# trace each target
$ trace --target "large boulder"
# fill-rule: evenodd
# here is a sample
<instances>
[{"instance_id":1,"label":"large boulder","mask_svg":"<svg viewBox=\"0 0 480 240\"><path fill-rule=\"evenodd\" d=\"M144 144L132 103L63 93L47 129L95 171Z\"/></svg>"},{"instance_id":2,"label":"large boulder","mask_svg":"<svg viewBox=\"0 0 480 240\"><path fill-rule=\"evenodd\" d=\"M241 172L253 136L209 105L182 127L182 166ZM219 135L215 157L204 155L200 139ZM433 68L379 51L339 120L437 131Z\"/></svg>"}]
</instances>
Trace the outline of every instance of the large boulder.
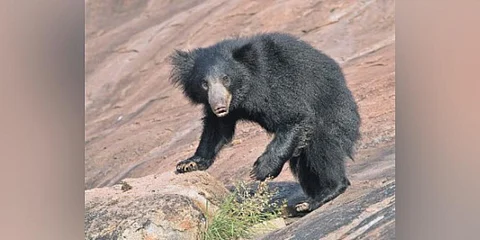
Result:
<instances>
[{"instance_id":1,"label":"large boulder","mask_svg":"<svg viewBox=\"0 0 480 240\"><path fill-rule=\"evenodd\" d=\"M222 184L205 172L192 172L192 173L176 175L172 173L166 173L159 175L151 175L136 179L126 179L120 183L111 187L91 189L85 192L85 239L198 239L206 224L207 216L211 215L228 192Z\"/></svg>"}]
</instances>

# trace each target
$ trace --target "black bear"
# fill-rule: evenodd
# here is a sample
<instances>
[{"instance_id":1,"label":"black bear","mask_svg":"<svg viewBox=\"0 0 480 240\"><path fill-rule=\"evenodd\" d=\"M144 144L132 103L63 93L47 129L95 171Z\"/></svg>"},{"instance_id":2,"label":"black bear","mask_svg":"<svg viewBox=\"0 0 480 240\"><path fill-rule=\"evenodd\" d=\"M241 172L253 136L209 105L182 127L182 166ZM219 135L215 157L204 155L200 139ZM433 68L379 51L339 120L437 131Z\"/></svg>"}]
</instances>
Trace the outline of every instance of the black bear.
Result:
<instances>
[{"instance_id":1,"label":"black bear","mask_svg":"<svg viewBox=\"0 0 480 240\"><path fill-rule=\"evenodd\" d=\"M186 51L176 50L171 56L172 71L170 78L175 85L180 87L193 104L204 104L203 130L198 148L193 156L178 163L176 168L177 174L198 170L205 170L211 166L217 154L225 144L232 140L237 120L244 120L256 122L268 132L274 134L274 138L254 164L251 173L251 178L262 181L269 177L274 178L279 175L285 163L289 161L290 167L309 199L294 206L298 213L307 213L342 194L350 184L346 176L344 161L347 156L353 160L354 146L360 136L359 130L360 120L356 102L347 86L340 66L330 57L303 41L291 35L282 33L264 33L251 36L223 40L209 47Z\"/></svg>"}]
</instances>

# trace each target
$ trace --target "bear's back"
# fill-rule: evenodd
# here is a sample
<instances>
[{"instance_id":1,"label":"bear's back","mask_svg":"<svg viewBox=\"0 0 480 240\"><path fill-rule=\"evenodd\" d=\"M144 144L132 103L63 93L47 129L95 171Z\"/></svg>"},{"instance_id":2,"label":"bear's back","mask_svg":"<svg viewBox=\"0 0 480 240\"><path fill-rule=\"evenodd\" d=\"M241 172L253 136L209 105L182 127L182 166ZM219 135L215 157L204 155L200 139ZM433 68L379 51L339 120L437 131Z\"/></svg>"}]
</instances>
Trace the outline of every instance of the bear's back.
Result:
<instances>
[{"instance_id":1,"label":"bear's back","mask_svg":"<svg viewBox=\"0 0 480 240\"><path fill-rule=\"evenodd\" d=\"M269 33L252 36L250 40L261 55L258 60L263 62L260 64L267 67L263 71L259 76L265 80L269 86L281 88L288 91L279 91L285 94L287 94L296 99L306 95L311 96L308 100L312 103L316 103L322 101L335 100L330 96L336 96L348 93L348 89L346 89L344 76L340 67L333 59L309 44L291 35L282 33Z\"/></svg>"}]
</instances>

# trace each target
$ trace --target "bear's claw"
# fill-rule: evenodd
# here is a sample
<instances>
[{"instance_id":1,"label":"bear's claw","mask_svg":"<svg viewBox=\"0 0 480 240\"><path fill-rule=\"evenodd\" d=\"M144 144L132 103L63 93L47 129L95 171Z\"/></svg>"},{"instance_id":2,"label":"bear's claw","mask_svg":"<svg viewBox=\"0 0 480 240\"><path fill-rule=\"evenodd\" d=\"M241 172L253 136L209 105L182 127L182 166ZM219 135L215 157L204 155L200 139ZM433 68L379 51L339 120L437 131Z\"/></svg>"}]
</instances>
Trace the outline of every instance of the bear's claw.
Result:
<instances>
[{"instance_id":1,"label":"bear's claw","mask_svg":"<svg viewBox=\"0 0 480 240\"><path fill-rule=\"evenodd\" d=\"M307 202L302 202L304 203L300 203L296 205L295 206L295 210L298 212L302 212L309 211L310 209L310 204Z\"/></svg>"},{"instance_id":2,"label":"bear's claw","mask_svg":"<svg viewBox=\"0 0 480 240\"><path fill-rule=\"evenodd\" d=\"M182 162L178 163L176 167L177 173L183 173L190 172L198 170L198 166L196 162L192 161L184 161L186 162Z\"/></svg>"}]
</instances>

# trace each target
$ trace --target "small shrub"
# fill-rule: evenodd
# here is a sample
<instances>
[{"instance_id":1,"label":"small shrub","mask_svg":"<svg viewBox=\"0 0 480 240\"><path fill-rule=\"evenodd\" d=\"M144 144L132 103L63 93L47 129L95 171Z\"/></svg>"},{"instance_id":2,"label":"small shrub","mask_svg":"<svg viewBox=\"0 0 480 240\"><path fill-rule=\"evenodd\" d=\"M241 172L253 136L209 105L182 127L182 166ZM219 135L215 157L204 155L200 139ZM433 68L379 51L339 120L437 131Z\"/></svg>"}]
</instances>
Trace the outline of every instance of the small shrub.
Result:
<instances>
[{"instance_id":1,"label":"small shrub","mask_svg":"<svg viewBox=\"0 0 480 240\"><path fill-rule=\"evenodd\" d=\"M278 192L269 189L267 181L259 183L257 188L253 191L249 188L245 182L240 182L235 185L235 191L226 197L213 217L208 221L209 225L203 235L203 239L207 240L248 238L252 236L251 227L257 224L280 217L282 208L285 203L279 204L272 202L272 198Z\"/></svg>"}]
</instances>

